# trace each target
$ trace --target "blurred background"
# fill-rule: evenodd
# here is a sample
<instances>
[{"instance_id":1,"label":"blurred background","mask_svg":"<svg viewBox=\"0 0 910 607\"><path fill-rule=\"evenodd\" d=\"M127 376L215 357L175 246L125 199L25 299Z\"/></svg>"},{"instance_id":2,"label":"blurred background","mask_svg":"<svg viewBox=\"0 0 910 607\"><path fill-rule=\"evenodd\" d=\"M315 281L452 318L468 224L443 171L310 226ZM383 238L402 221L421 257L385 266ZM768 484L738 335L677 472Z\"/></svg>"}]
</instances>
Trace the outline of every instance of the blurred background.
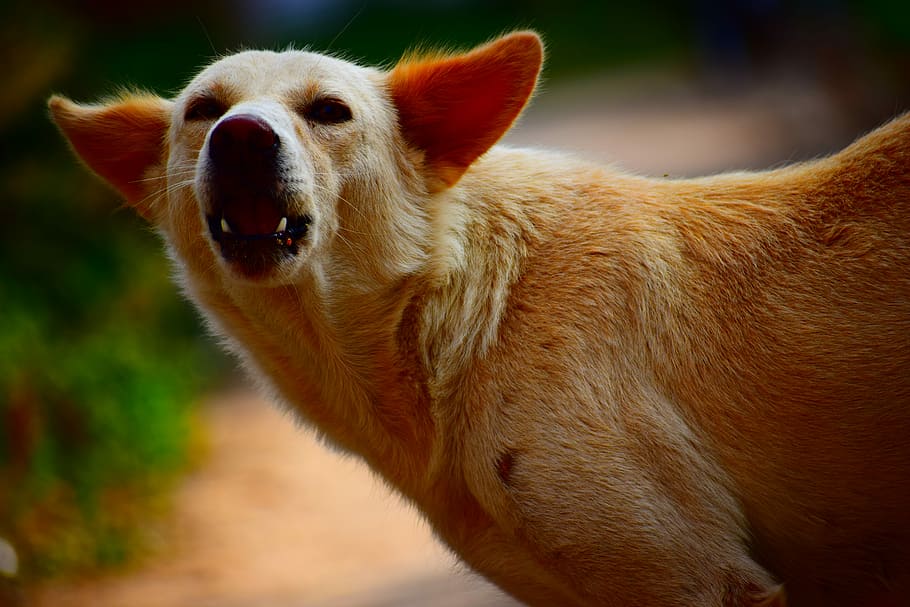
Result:
<instances>
[{"instance_id":1,"label":"blurred background","mask_svg":"<svg viewBox=\"0 0 910 607\"><path fill-rule=\"evenodd\" d=\"M7 1L0 6L0 49L6 58L0 90L0 539L0 606L96 606L509 605L509 600L465 571L434 541L422 521L356 462L328 452L290 418L248 392L233 363L219 353L169 279L169 269L157 236L79 165L47 119L45 100L54 91L88 102L130 85L172 96L201 67L220 55L244 48L311 47L366 63L388 65L411 46L470 47L506 30L530 27L542 33L549 49L543 87L508 142L561 148L645 174L683 176L733 169L769 167L830 152L900 111L910 109L910 5L904 0L662 0L613 3L589 0L237 0L203 3L181 0Z\"/></svg>"}]
</instances>

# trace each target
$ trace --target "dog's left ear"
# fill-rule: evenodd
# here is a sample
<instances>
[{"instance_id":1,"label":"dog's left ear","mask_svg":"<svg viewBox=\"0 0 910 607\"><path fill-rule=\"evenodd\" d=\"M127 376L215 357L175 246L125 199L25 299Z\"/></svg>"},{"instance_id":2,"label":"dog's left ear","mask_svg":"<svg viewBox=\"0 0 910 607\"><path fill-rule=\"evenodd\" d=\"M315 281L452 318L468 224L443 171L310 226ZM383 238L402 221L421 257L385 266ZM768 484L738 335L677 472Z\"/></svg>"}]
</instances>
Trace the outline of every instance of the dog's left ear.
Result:
<instances>
[{"instance_id":1,"label":"dog's left ear","mask_svg":"<svg viewBox=\"0 0 910 607\"><path fill-rule=\"evenodd\" d=\"M68 140L76 153L91 169L118 190L138 213L148 220L153 220L151 193L164 187L161 183L150 184L147 178L154 168L163 168L166 136L170 124L172 103L155 95L129 95L110 103L101 105L80 105L60 96L53 96L48 103L52 118Z\"/></svg>"},{"instance_id":2,"label":"dog's left ear","mask_svg":"<svg viewBox=\"0 0 910 607\"><path fill-rule=\"evenodd\" d=\"M510 127L528 101L534 89L542 65L543 49L539 36L532 32L516 32L461 55L405 58L389 73L389 85L403 135L408 142L424 152L427 183L431 190L440 190L454 185L471 164L494 144Z\"/></svg>"}]
</instances>

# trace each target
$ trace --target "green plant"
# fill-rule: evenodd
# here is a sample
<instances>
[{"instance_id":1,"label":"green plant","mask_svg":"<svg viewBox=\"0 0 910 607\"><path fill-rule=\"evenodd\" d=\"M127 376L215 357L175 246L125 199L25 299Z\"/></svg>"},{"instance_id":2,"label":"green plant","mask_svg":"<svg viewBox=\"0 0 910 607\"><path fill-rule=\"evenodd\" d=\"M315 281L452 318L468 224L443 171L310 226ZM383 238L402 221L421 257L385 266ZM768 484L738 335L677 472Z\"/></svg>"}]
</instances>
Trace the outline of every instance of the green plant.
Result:
<instances>
[{"instance_id":1,"label":"green plant","mask_svg":"<svg viewBox=\"0 0 910 607\"><path fill-rule=\"evenodd\" d=\"M0 333L0 537L9 538L20 553L23 575L42 575L125 562L150 528L143 524L164 507L169 489L191 457L194 433L195 399L216 375L218 359L200 333L198 321L170 284L168 267L157 238L131 212L119 211L116 196L80 168L46 120L43 107L35 107L4 133L6 146L0 167L0 197L7 202L0 211L0 309L3 318Z\"/></svg>"}]
</instances>

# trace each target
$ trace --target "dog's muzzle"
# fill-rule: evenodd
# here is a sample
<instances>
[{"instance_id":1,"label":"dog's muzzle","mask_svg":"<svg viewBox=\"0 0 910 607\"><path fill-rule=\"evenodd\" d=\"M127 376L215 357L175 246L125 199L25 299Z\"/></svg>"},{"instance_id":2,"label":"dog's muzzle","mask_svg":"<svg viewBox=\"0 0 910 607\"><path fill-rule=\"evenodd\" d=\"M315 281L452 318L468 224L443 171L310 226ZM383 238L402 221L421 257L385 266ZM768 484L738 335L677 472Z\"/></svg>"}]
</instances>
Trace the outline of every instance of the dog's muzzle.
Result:
<instances>
[{"instance_id":1,"label":"dog's muzzle","mask_svg":"<svg viewBox=\"0 0 910 607\"><path fill-rule=\"evenodd\" d=\"M215 126L209 136L208 147L208 166L211 188L206 217L211 237L218 244L225 259L240 266L244 274L260 275L285 257L297 254L300 242L307 234L312 218L291 212L287 187L281 174L280 160L282 143L280 137L266 121L252 114L236 114L225 118Z\"/></svg>"}]
</instances>

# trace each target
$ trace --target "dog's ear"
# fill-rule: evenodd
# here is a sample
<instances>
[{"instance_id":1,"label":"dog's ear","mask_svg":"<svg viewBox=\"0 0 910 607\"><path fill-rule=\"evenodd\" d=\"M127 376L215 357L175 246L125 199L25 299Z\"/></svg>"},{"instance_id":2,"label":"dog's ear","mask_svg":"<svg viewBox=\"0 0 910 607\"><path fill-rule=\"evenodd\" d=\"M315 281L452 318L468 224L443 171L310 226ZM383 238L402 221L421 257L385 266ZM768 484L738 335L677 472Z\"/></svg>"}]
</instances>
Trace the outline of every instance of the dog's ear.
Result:
<instances>
[{"instance_id":1,"label":"dog's ear","mask_svg":"<svg viewBox=\"0 0 910 607\"><path fill-rule=\"evenodd\" d=\"M518 32L503 37L462 55L405 57L389 74L389 85L403 135L408 142L424 152L429 187L434 191L452 186L478 157L485 152L508 130L532 95L542 63L543 50L540 38L534 32Z\"/></svg>"},{"instance_id":2,"label":"dog's ear","mask_svg":"<svg viewBox=\"0 0 910 607\"><path fill-rule=\"evenodd\" d=\"M103 105L80 105L60 96L50 97L49 106L52 118L68 140L76 153L91 169L117 189L144 219L152 219L152 202L150 193L163 188L163 184L150 184L146 179L154 167L162 167L164 161L165 139L171 116L171 102L153 95L127 95L117 100Z\"/></svg>"}]
</instances>

